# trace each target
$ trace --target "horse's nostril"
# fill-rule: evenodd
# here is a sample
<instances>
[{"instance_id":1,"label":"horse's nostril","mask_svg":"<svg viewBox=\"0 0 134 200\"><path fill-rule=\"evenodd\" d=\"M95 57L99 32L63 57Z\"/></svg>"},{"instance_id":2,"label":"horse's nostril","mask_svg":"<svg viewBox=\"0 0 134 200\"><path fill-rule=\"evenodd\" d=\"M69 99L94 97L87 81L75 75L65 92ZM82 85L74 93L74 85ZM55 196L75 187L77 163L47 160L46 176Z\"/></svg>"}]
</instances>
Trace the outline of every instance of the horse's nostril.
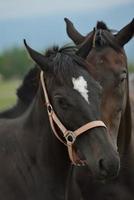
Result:
<instances>
[{"instance_id":1,"label":"horse's nostril","mask_svg":"<svg viewBox=\"0 0 134 200\"><path fill-rule=\"evenodd\" d=\"M105 165L104 159L100 159L99 163L100 175L104 177L106 177L108 175L108 171L106 166Z\"/></svg>"},{"instance_id":2,"label":"horse's nostril","mask_svg":"<svg viewBox=\"0 0 134 200\"><path fill-rule=\"evenodd\" d=\"M119 163L118 161L114 162L113 160L113 162L109 161L109 159L101 159L100 158L99 163L100 176L104 178L114 178L118 175L119 169Z\"/></svg>"}]
</instances>

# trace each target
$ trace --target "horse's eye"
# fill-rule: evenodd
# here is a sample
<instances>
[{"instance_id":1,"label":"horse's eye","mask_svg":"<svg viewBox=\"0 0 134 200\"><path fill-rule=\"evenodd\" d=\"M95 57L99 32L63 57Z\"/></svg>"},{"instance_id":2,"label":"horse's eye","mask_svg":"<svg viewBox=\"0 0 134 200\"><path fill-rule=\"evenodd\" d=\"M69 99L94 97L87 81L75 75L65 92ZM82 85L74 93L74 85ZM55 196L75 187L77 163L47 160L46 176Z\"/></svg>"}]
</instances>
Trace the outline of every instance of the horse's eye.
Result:
<instances>
[{"instance_id":1,"label":"horse's eye","mask_svg":"<svg viewBox=\"0 0 134 200\"><path fill-rule=\"evenodd\" d=\"M67 100L63 97L59 96L56 96L57 103L59 104L60 108L64 109L68 109L70 105Z\"/></svg>"},{"instance_id":2,"label":"horse's eye","mask_svg":"<svg viewBox=\"0 0 134 200\"><path fill-rule=\"evenodd\" d=\"M118 107L120 108L117 108L116 113L118 113L122 112L122 107Z\"/></svg>"},{"instance_id":3,"label":"horse's eye","mask_svg":"<svg viewBox=\"0 0 134 200\"><path fill-rule=\"evenodd\" d=\"M60 104L61 108L66 109L70 106L69 105L67 101L63 98L62 100L62 98L58 100L59 102L59 106Z\"/></svg>"},{"instance_id":4,"label":"horse's eye","mask_svg":"<svg viewBox=\"0 0 134 200\"><path fill-rule=\"evenodd\" d=\"M127 79L127 74L128 73L124 72L120 75L120 82L124 82L125 79Z\"/></svg>"}]
</instances>

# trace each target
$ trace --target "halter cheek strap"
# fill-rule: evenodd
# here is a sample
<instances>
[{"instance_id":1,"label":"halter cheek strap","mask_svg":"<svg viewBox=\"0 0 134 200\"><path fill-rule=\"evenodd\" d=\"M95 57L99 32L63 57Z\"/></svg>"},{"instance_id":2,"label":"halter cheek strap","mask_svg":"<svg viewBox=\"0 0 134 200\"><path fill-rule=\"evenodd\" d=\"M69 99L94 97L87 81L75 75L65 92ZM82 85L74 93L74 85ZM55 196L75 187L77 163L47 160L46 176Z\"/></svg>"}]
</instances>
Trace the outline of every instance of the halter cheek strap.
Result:
<instances>
[{"instance_id":1,"label":"halter cheek strap","mask_svg":"<svg viewBox=\"0 0 134 200\"><path fill-rule=\"evenodd\" d=\"M79 165L84 164L83 161L79 160L79 159L76 153L75 149L73 145L77 137L85 132L90 129L98 127L102 127L106 128L105 124L102 121L98 120L90 122L82 126L76 130L74 131L67 130L66 128L61 122L54 111L52 105L50 103L47 92L45 82L44 83L43 71L41 71L40 76L40 78L44 94L45 100L45 102L47 106L47 110L51 127L55 135L63 144L67 146L68 150L68 152L71 162L75 165ZM62 133L64 138L65 138L65 141L62 140L58 134L55 128L55 123Z\"/></svg>"}]
</instances>

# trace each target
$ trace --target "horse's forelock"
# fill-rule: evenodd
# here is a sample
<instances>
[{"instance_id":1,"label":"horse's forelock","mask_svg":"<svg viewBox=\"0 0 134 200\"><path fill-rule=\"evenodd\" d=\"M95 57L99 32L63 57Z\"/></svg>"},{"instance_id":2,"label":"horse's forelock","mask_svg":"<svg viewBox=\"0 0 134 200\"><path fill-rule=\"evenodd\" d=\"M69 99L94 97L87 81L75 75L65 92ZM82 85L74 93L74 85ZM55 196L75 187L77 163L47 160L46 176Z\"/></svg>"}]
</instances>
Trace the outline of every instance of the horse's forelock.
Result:
<instances>
[{"instance_id":1,"label":"horse's forelock","mask_svg":"<svg viewBox=\"0 0 134 200\"><path fill-rule=\"evenodd\" d=\"M106 24L107 23L105 23L102 21L98 21L96 25L96 29L98 29L109 30Z\"/></svg>"},{"instance_id":2,"label":"horse's forelock","mask_svg":"<svg viewBox=\"0 0 134 200\"><path fill-rule=\"evenodd\" d=\"M75 53L77 49L77 47L73 45L67 44L65 45L64 46L60 48L59 46L54 46L50 48L49 48L45 51L44 56L49 57L53 56L54 58L58 53L58 55L63 54L70 54L70 55Z\"/></svg>"},{"instance_id":3,"label":"horse's forelock","mask_svg":"<svg viewBox=\"0 0 134 200\"><path fill-rule=\"evenodd\" d=\"M96 46L101 47L108 46L114 49L115 51L120 52L121 50L121 48L117 42L115 38L115 37L110 30L102 29L96 29L96 38L95 40Z\"/></svg>"},{"instance_id":4,"label":"horse's forelock","mask_svg":"<svg viewBox=\"0 0 134 200\"><path fill-rule=\"evenodd\" d=\"M31 103L31 102L33 99L37 91L38 87L39 74L40 70L36 65L35 67L29 70L29 71L24 78L23 82L22 83L19 88L18 88L16 93L17 93L18 98L22 100L24 102L28 104Z\"/></svg>"}]
</instances>

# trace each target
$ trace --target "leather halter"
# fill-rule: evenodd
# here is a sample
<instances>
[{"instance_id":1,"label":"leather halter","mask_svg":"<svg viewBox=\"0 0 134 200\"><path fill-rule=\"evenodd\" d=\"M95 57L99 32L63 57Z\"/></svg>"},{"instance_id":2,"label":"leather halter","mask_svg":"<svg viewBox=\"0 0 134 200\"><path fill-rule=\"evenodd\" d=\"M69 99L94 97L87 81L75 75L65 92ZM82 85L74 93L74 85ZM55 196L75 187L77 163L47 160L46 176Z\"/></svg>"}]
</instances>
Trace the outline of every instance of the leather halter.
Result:
<instances>
[{"instance_id":1,"label":"leather halter","mask_svg":"<svg viewBox=\"0 0 134 200\"><path fill-rule=\"evenodd\" d=\"M96 40L97 30L98 29L94 28L94 32L95 30L93 38L92 48L95 48L96 46Z\"/></svg>"},{"instance_id":2,"label":"leather halter","mask_svg":"<svg viewBox=\"0 0 134 200\"><path fill-rule=\"evenodd\" d=\"M92 48L95 48L96 46L96 41L97 31L99 31L100 36L103 32L103 30L101 29L98 30L95 26L94 30L94 34L93 39Z\"/></svg>"},{"instance_id":3,"label":"leather halter","mask_svg":"<svg viewBox=\"0 0 134 200\"><path fill-rule=\"evenodd\" d=\"M54 110L53 109L52 105L50 103L47 92L46 85L44 79L43 71L41 71L40 76L40 78L44 94L45 99L45 103L47 107L47 110L51 127L55 135L63 144L67 146L68 150L69 157L72 163L72 164L77 165L82 165L84 164L82 160L79 160L73 145L77 137L82 134L88 130L89 130L96 127L102 127L106 128L106 126L102 121L98 120L90 122L82 126L76 130L74 131L67 130L66 128L61 122L57 116ZM60 130L62 132L63 136L64 137L66 142L63 141L58 134L55 128L55 123Z\"/></svg>"}]
</instances>

